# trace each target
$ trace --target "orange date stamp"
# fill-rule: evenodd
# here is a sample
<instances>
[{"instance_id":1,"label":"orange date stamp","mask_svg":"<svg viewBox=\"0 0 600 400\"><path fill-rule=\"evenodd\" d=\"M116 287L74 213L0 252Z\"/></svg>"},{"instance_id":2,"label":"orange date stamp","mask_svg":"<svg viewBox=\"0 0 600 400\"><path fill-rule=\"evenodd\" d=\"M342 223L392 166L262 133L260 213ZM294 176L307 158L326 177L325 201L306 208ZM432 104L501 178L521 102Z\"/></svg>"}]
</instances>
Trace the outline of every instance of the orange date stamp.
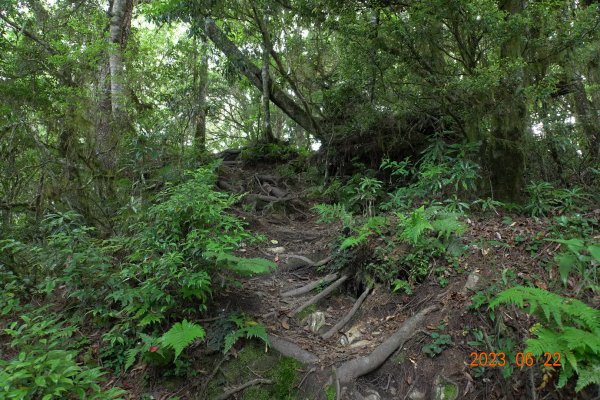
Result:
<instances>
[{"instance_id":1,"label":"orange date stamp","mask_svg":"<svg viewBox=\"0 0 600 400\"><path fill-rule=\"evenodd\" d=\"M470 367L504 367L509 361L506 354L503 352L471 352L470 355L471 358ZM517 352L513 360L515 365L519 367L525 366L530 368L538 362L532 352ZM548 367L560 367L563 365L560 363L561 355L559 352L546 352L540 357L543 362L543 366Z\"/></svg>"}]
</instances>

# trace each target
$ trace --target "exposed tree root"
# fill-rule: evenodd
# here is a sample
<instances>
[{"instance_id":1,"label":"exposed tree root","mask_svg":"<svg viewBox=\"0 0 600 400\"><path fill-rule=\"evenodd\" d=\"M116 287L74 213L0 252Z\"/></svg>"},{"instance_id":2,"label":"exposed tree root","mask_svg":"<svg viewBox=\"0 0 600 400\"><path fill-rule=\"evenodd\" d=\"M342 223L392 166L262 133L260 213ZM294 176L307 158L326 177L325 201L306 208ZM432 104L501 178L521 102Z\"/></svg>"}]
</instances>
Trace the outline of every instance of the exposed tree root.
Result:
<instances>
[{"instance_id":1,"label":"exposed tree root","mask_svg":"<svg viewBox=\"0 0 600 400\"><path fill-rule=\"evenodd\" d=\"M256 178L262 182L268 182L274 185L279 186L282 179L281 177L273 175L261 174L255 174Z\"/></svg>"},{"instance_id":2,"label":"exposed tree root","mask_svg":"<svg viewBox=\"0 0 600 400\"><path fill-rule=\"evenodd\" d=\"M319 267L326 264L330 261L331 261L332 257L333 256L329 256L317 262L313 265L315 267Z\"/></svg>"},{"instance_id":3,"label":"exposed tree root","mask_svg":"<svg viewBox=\"0 0 600 400\"><path fill-rule=\"evenodd\" d=\"M309 292L313 290L317 287L321 285L326 284L337 279L339 274L335 273L336 274L331 274L324 277L318 280L309 283L299 288L294 289L281 294L282 297L289 297L301 295Z\"/></svg>"},{"instance_id":4,"label":"exposed tree root","mask_svg":"<svg viewBox=\"0 0 600 400\"><path fill-rule=\"evenodd\" d=\"M302 364L311 365L318 363L318 357L312 353L308 351L301 348L301 347L294 343L273 335L269 335L269 341L272 348L283 355L289 357L293 358Z\"/></svg>"},{"instance_id":5,"label":"exposed tree root","mask_svg":"<svg viewBox=\"0 0 600 400\"><path fill-rule=\"evenodd\" d=\"M232 388L226 391L217 398L217 400L225 400L234 394L243 390L249 387L260 384L271 384L274 382L269 379L258 378L247 382L243 384Z\"/></svg>"},{"instance_id":6,"label":"exposed tree root","mask_svg":"<svg viewBox=\"0 0 600 400\"><path fill-rule=\"evenodd\" d=\"M301 255L289 254L283 254L281 255L282 257L293 258L298 259L305 262L308 266L312 266L315 264L314 261L313 261L307 257Z\"/></svg>"},{"instance_id":7,"label":"exposed tree root","mask_svg":"<svg viewBox=\"0 0 600 400\"><path fill-rule=\"evenodd\" d=\"M286 256L286 257L299 259L305 262L307 264L303 265L298 265L290 268L289 270L292 271L305 268L308 267L319 267L331 261L332 257L330 256L327 257L319 261L315 262L308 258L304 256L288 254L284 254L281 256Z\"/></svg>"},{"instance_id":8,"label":"exposed tree root","mask_svg":"<svg viewBox=\"0 0 600 400\"><path fill-rule=\"evenodd\" d=\"M227 353L224 357L219 360L213 370L209 376L203 383L200 389L198 394L198 398L203 398L205 395L208 388L208 386L212 380L216 375L220 369L222 364L230 357Z\"/></svg>"},{"instance_id":9,"label":"exposed tree root","mask_svg":"<svg viewBox=\"0 0 600 400\"><path fill-rule=\"evenodd\" d=\"M367 288L361 295L354 304L351 310L341 319L328 331L322 335L322 339L329 339L346 325L358 310L366 298L370 291L370 287Z\"/></svg>"},{"instance_id":10,"label":"exposed tree root","mask_svg":"<svg viewBox=\"0 0 600 400\"><path fill-rule=\"evenodd\" d=\"M219 179L217 182L217 187L218 187L231 193L237 193L241 191L228 182L222 179Z\"/></svg>"},{"instance_id":11,"label":"exposed tree root","mask_svg":"<svg viewBox=\"0 0 600 400\"><path fill-rule=\"evenodd\" d=\"M342 283L348 279L348 275L344 275L341 277L332 284L326 288L326 289L314 296L291 313L291 316L295 316L302 311L307 307L313 304L315 304L321 300L326 297L339 287Z\"/></svg>"},{"instance_id":12,"label":"exposed tree root","mask_svg":"<svg viewBox=\"0 0 600 400\"><path fill-rule=\"evenodd\" d=\"M377 347L367 356L356 358L345 362L334 370L336 386L339 384L341 391L338 390L338 399L343 398L344 387L352 383L359 377L373 371L378 368L401 346L417 331L422 324L427 314L437 309L438 305L434 305L425 308L405 321L402 325L396 332Z\"/></svg>"}]
</instances>

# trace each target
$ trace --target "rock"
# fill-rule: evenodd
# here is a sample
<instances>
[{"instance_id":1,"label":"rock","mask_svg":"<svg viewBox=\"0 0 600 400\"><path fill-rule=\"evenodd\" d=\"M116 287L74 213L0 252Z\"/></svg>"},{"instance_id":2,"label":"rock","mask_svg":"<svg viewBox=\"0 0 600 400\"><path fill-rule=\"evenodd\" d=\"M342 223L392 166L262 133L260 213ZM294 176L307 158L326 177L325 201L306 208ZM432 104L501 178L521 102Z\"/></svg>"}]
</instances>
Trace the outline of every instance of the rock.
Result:
<instances>
[{"instance_id":1,"label":"rock","mask_svg":"<svg viewBox=\"0 0 600 400\"><path fill-rule=\"evenodd\" d=\"M425 393L422 392L415 388L412 388L408 395L408 399L413 400L424 400L425 398Z\"/></svg>"},{"instance_id":2,"label":"rock","mask_svg":"<svg viewBox=\"0 0 600 400\"><path fill-rule=\"evenodd\" d=\"M442 376L438 375L434 380L434 384L433 391L435 400L457 400L459 392L459 388L457 384Z\"/></svg>"},{"instance_id":3,"label":"rock","mask_svg":"<svg viewBox=\"0 0 600 400\"><path fill-rule=\"evenodd\" d=\"M280 246L281 247L275 247L267 248L267 250L269 253L276 254L281 254L285 252L285 248Z\"/></svg>"},{"instance_id":4,"label":"rock","mask_svg":"<svg viewBox=\"0 0 600 400\"><path fill-rule=\"evenodd\" d=\"M359 340L363 335L363 333L362 333L364 329L362 325L355 325L347 331L344 334L340 339L340 344L344 346L347 346Z\"/></svg>"},{"instance_id":5,"label":"rock","mask_svg":"<svg viewBox=\"0 0 600 400\"><path fill-rule=\"evenodd\" d=\"M367 389L367 393L369 393L363 398L366 400L381 400L381 397L378 392L372 389Z\"/></svg>"},{"instance_id":6,"label":"rock","mask_svg":"<svg viewBox=\"0 0 600 400\"><path fill-rule=\"evenodd\" d=\"M381 397L378 392L372 389L367 389L367 393L366 395L362 395L361 393L356 390L355 389L353 395L349 396L355 400L381 400Z\"/></svg>"},{"instance_id":7,"label":"rock","mask_svg":"<svg viewBox=\"0 0 600 400\"><path fill-rule=\"evenodd\" d=\"M350 345L351 348L355 348L366 347L370 345L371 343L371 341L367 340L360 340L351 344Z\"/></svg>"},{"instance_id":8,"label":"rock","mask_svg":"<svg viewBox=\"0 0 600 400\"><path fill-rule=\"evenodd\" d=\"M463 293L467 293L469 291L474 291L480 278L480 275L475 272L472 272L468 277L467 281L464 286L463 289Z\"/></svg>"},{"instance_id":9,"label":"rock","mask_svg":"<svg viewBox=\"0 0 600 400\"><path fill-rule=\"evenodd\" d=\"M324 313L320 311L316 311L305 318L305 320L308 324L308 329L312 332L316 334L318 333L320 329L324 326L326 322L325 319L325 313Z\"/></svg>"}]
</instances>

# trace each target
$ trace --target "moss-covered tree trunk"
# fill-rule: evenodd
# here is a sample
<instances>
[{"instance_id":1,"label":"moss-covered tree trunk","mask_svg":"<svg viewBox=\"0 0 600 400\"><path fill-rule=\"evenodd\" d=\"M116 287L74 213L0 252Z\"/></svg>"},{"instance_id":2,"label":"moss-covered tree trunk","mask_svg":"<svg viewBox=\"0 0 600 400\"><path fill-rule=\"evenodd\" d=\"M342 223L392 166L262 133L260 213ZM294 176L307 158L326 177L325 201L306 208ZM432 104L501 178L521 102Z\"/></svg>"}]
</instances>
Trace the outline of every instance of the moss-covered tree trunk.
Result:
<instances>
[{"instance_id":1,"label":"moss-covered tree trunk","mask_svg":"<svg viewBox=\"0 0 600 400\"><path fill-rule=\"evenodd\" d=\"M508 70L496 94L496 102L492 120L493 124L491 137L488 148L488 159L491 175L491 184L494 198L505 201L516 201L520 199L524 181L524 158L522 143L525 134L527 121L527 110L526 101L523 91L524 69L519 64L521 57L523 39L520 31L509 26L509 35L501 45L500 54L501 61ZM523 0L505 0L500 3L500 8L507 13L507 22L520 14L524 8Z\"/></svg>"},{"instance_id":2,"label":"moss-covered tree trunk","mask_svg":"<svg viewBox=\"0 0 600 400\"><path fill-rule=\"evenodd\" d=\"M200 62L199 67L195 61L194 70L194 82L197 92L196 106L194 117L195 122L194 133L194 146L200 153L206 150L206 128L207 106L207 96L209 75L207 50L205 41L202 39L202 47L200 50ZM195 45L194 54L195 59L198 55L198 47Z\"/></svg>"}]
</instances>

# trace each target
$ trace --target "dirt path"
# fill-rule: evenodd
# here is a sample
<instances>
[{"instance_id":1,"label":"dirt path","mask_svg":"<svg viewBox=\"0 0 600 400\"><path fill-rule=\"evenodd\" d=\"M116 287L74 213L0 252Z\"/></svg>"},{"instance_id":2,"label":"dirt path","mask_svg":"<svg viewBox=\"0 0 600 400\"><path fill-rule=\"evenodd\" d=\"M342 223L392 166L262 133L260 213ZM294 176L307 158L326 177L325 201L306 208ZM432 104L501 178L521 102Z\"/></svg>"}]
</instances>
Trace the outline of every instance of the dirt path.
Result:
<instances>
[{"instance_id":1,"label":"dirt path","mask_svg":"<svg viewBox=\"0 0 600 400\"><path fill-rule=\"evenodd\" d=\"M315 215L307 208L299 211L295 206L278 213L269 201L259 207L254 196L253 212L238 210L239 216L249 221L249 230L267 237L267 241L257 246L244 248L238 255L269 258L280 266L273 274L245 279L241 288L231 292L222 299L229 307L249 314L266 326L272 339L272 346L284 354L302 360L306 365L306 375L300 390L308 398L323 398L327 385L338 386L338 398L397 399L399 394L408 399L434 398L432 392L448 383L455 384L451 376L463 375L465 355L458 352L437 358L436 364L426 359L418 364L423 357L420 348L428 337L424 331L434 329L453 307L464 313L462 306L467 297L461 294L466 278L457 279L440 292L439 286L423 285L417 294L409 297L392 294L388 287L374 286L368 293L364 287L358 287L352 276L345 276L343 271L336 271L330 262L318 267L310 264L326 261L332 250L332 245L341 230L341 224L317 224ZM235 166L227 168L221 182L225 188L237 187L260 193L264 186L258 176L271 176L269 187L281 178L273 178L272 171L248 170ZM302 305L327 292L329 286L338 284L335 289L315 303L298 312ZM283 295L312 283L315 288L302 294L289 296ZM348 322L337 330L332 328L345 318ZM293 190L286 186L282 195L287 197ZM304 199L298 196L300 202L309 203Z\"/></svg>"},{"instance_id":2,"label":"dirt path","mask_svg":"<svg viewBox=\"0 0 600 400\"><path fill-rule=\"evenodd\" d=\"M459 260L457 268L447 270L444 285L431 278L415 287L413 295L393 294L388 286L365 287L364 280L356 275L360 268L334 254L342 228L341 223L318 224L305 189L297 179L285 179L276 174L271 166L249 168L239 163L223 167L219 182L221 189L238 193L249 193L235 211L248 222L250 231L265 236L267 241L240 249L239 256L268 258L278 263L278 269L271 274L243 279L241 287L226 292L216 301L230 310L242 311L268 328L272 349L302 362L300 389L301 399L331 399L332 387L337 393L337 399L405 399L414 400L437 399L502 399L533 398L539 390L532 382L541 382L541 369L513 370L510 380L503 377L501 368L473 368L469 366L472 353L496 351L505 322L515 335L526 336L533 322L525 315L514 312L503 314L499 323L491 322L486 310L472 310L472 299L476 292L484 294L505 279L505 272L516 271L512 283L543 287L554 278L552 269L545 269L540 260L552 258L557 246L543 239L551 227L533 219L515 215L504 218L499 215L465 221L469 228L461 240L470 247ZM559 392L546 389L545 399L562 399ZM511 346L519 352L522 345L515 342Z\"/></svg>"}]
</instances>

